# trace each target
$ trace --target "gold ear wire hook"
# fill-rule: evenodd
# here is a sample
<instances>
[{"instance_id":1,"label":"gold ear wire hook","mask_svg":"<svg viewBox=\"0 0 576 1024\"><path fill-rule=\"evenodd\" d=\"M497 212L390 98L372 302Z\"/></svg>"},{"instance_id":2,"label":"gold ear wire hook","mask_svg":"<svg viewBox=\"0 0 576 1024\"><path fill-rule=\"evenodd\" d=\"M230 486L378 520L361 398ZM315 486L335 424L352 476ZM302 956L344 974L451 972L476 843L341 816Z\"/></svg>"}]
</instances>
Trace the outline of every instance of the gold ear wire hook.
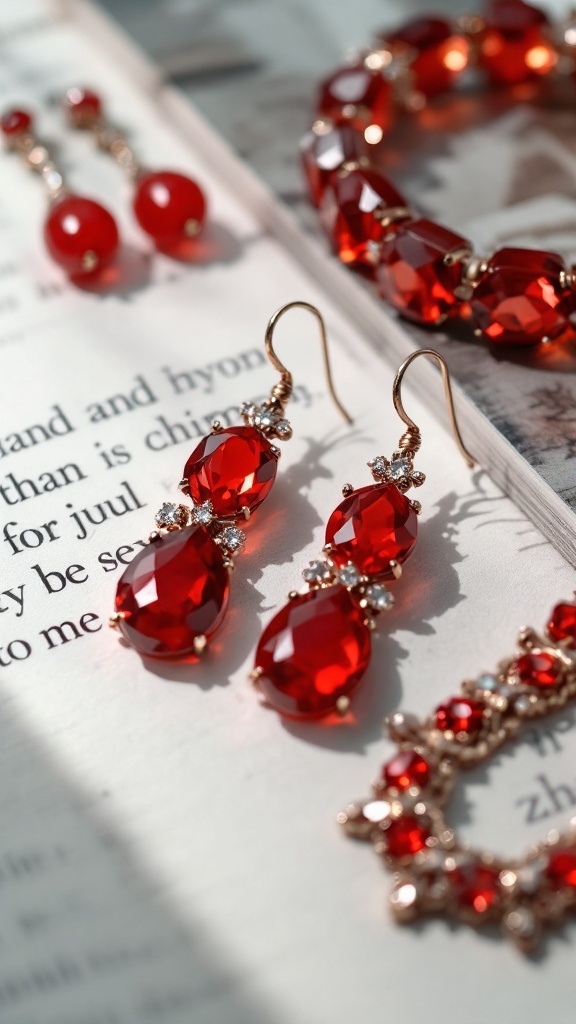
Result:
<instances>
[{"instance_id":1,"label":"gold ear wire hook","mask_svg":"<svg viewBox=\"0 0 576 1024\"><path fill-rule=\"evenodd\" d=\"M405 411L401 395L401 384L407 369L415 359L421 356L428 356L437 361L441 370L446 398L453 432L456 443L469 468L474 468L475 460L464 445L459 429L455 411L449 370L445 360L439 353L431 349L419 349L411 354L402 364L397 373L393 385L393 401L396 412L408 428L404 444L400 443L400 448L407 448L411 447L410 441L416 441L419 448L420 442L420 433L418 427Z\"/></svg>"},{"instance_id":2,"label":"gold ear wire hook","mask_svg":"<svg viewBox=\"0 0 576 1024\"><path fill-rule=\"evenodd\" d=\"M353 420L337 397L333 381L330 362L325 324L322 316L316 307L304 301L293 301L281 307L273 314L268 323L265 336L265 345L267 356L272 365L280 374L281 380L272 390L272 397L284 405L291 397L293 386L293 379L292 375L277 356L273 346L273 336L275 328L280 318L289 310L295 308L301 308L307 310L315 316L319 324L325 370L329 393L334 403L344 419L348 424L352 424Z\"/></svg>"}]
</instances>

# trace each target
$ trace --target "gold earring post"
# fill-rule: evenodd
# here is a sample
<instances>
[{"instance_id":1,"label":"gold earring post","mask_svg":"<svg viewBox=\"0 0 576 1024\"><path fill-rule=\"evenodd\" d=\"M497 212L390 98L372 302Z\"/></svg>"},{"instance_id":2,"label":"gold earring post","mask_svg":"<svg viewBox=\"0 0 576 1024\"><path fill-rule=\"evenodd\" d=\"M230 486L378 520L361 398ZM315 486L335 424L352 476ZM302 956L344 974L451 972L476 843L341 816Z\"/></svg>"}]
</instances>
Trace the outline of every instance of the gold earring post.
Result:
<instances>
[{"instance_id":1,"label":"gold earring post","mask_svg":"<svg viewBox=\"0 0 576 1024\"><path fill-rule=\"evenodd\" d=\"M319 324L325 372L329 393L335 405L346 422L351 425L353 420L338 398L336 393L332 375L326 329L323 317L315 306L305 301L293 301L279 308L271 317L268 323L265 336L265 345L267 357L273 366L279 373L281 378L280 382L273 390L273 396L283 402L288 400L292 392L293 378L291 373L278 357L273 346L273 337L276 326L281 317L291 309L300 308L307 310L315 316Z\"/></svg>"},{"instance_id":2,"label":"gold earring post","mask_svg":"<svg viewBox=\"0 0 576 1024\"><path fill-rule=\"evenodd\" d=\"M440 365L444 386L445 394L455 441L467 465L472 468L476 465L475 460L465 446L459 430L454 404L449 370L445 360L437 351L430 349L419 349L411 354L402 364L397 373L393 385L393 401L396 412L409 430L419 436L420 432L417 426L405 411L401 394L401 387L404 376L409 366L420 356L426 356L435 360Z\"/></svg>"}]
</instances>

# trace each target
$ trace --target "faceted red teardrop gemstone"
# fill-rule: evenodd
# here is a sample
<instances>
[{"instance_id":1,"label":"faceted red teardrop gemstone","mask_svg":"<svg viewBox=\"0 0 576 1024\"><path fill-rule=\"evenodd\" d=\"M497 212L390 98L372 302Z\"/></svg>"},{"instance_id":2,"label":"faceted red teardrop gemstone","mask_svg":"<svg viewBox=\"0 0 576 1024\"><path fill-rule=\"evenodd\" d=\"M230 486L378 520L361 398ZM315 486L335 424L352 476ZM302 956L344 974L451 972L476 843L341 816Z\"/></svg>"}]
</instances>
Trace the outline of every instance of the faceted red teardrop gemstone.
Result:
<instances>
[{"instance_id":1,"label":"faceted red teardrop gemstone","mask_svg":"<svg viewBox=\"0 0 576 1024\"><path fill-rule=\"evenodd\" d=\"M389 565L392 559L402 564L408 557L417 539L417 516L410 506L408 499L394 485L385 483L359 489L343 500L329 518L326 529L326 543L334 546L330 556L340 567L351 561L364 574L388 577L392 576Z\"/></svg>"},{"instance_id":2,"label":"faceted red teardrop gemstone","mask_svg":"<svg viewBox=\"0 0 576 1024\"><path fill-rule=\"evenodd\" d=\"M371 651L370 632L364 621L364 614L346 589L338 585L301 594L281 609L264 630L257 648L255 665L262 670L259 684L267 702L283 715L294 718L317 718L335 712L339 698L350 696L367 668Z\"/></svg>"},{"instance_id":3,"label":"faceted red teardrop gemstone","mask_svg":"<svg viewBox=\"0 0 576 1024\"><path fill-rule=\"evenodd\" d=\"M388 853L392 856L398 858L414 855L425 847L429 832L427 828L414 817L407 815L392 821L384 831L384 835Z\"/></svg>"},{"instance_id":4,"label":"faceted red teardrop gemstone","mask_svg":"<svg viewBox=\"0 0 576 1024\"><path fill-rule=\"evenodd\" d=\"M455 734L462 733L473 736L480 730L483 720L484 705L480 702L470 698L454 697L436 709L435 716L437 727L444 732L451 731Z\"/></svg>"},{"instance_id":5,"label":"faceted red teardrop gemstone","mask_svg":"<svg viewBox=\"0 0 576 1024\"><path fill-rule=\"evenodd\" d=\"M188 481L191 496L195 504L211 501L217 517L225 519L241 516L244 508L254 511L265 500L273 485L277 470L277 458L269 441L254 427L239 426L229 428L206 436L191 454L185 466L183 475Z\"/></svg>"},{"instance_id":6,"label":"faceted red teardrop gemstone","mask_svg":"<svg viewBox=\"0 0 576 1024\"><path fill-rule=\"evenodd\" d=\"M54 260L62 266L71 277L88 275L99 271L111 264L118 250L119 236L115 220L105 208L95 201L75 195L68 195L56 201L50 207L44 228L44 235L47 248Z\"/></svg>"},{"instance_id":7,"label":"faceted red teardrop gemstone","mask_svg":"<svg viewBox=\"0 0 576 1024\"><path fill-rule=\"evenodd\" d=\"M424 16L411 19L390 35L385 36L385 40L396 51L408 48L416 53L410 65L414 78L415 88L426 95L430 96L449 88L457 77L467 66L469 53L469 42L464 36L455 32L450 22L442 18Z\"/></svg>"},{"instance_id":8,"label":"faceted red teardrop gemstone","mask_svg":"<svg viewBox=\"0 0 576 1024\"><path fill-rule=\"evenodd\" d=\"M360 131L364 131L368 125L378 125L384 132L390 127L392 119L393 101L391 84L377 71L373 71L360 64L339 69L321 83L317 108L318 115L329 117L336 121L347 120Z\"/></svg>"},{"instance_id":9,"label":"faceted red teardrop gemstone","mask_svg":"<svg viewBox=\"0 0 576 1024\"><path fill-rule=\"evenodd\" d=\"M554 339L570 328L568 318L574 307L574 296L563 283L564 263L558 255L541 251L506 248L494 253L474 291L471 306L475 324L489 344L526 346L540 344L544 338Z\"/></svg>"},{"instance_id":10,"label":"faceted red teardrop gemstone","mask_svg":"<svg viewBox=\"0 0 576 1024\"><path fill-rule=\"evenodd\" d=\"M100 96L92 90L82 87L71 87L66 91L65 101L66 107L72 120L75 125L88 125L95 121L100 115L102 111L102 104Z\"/></svg>"},{"instance_id":11,"label":"faceted red teardrop gemstone","mask_svg":"<svg viewBox=\"0 0 576 1024\"><path fill-rule=\"evenodd\" d=\"M140 552L127 568L118 584L115 608L120 617L118 626L126 639L142 656L187 659L194 657L194 639L201 636L209 637L217 629L226 611L229 593L229 574L223 563L222 551L202 526L195 525L175 532L157 542L153 542Z\"/></svg>"},{"instance_id":12,"label":"faceted red teardrop gemstone","mask_svg":"<svg viewBox=\"0 0 576 1024\"><path fill-rule=\"evenodd\" d=\"M521 682L527 685L543 687L553 686L558 680L562 671L561 661L548 651L532 650L516 660L514 667Z\"/></svg>"},{"instance_id":13,"label":"faceted red teardrop gemstone","mask_svg":"<svg viewBox=\"0 0 576 1024\"><path fill-rule=\"evenodd\" d=\"M203 193L197 184L190 178L182 174L168 171L145 173L138 178L133 203L135 215L142 229L149 234L160 248L171 249L183 240L195 237L200 231L205 218L206 204Z\"/></svg>"},{"instance_id":14,"label":"faceted red teardrop gemstone","mask_svg":"<svg viewBox=\"0 0 576 1024\"><path fill-rule=\"evenodd\" d=\"M346 162L355 162L367 159L368 146L363 135L355 130L351 125L341 124L336 125L329 121L318 120L302 138L300 144L301 161L308 187L311 201L317 207L320 203L327 183L333 172L337 170Z\"/></svg>"},{"instance_id":15,"label":"faceted red teardrop gemstone","mask_svg":"<svg viewBox=\"0 0 576 1024\"><path fill-rule=\"evenodd\" d=\"M466 908L478 914L486 914L495 903L499 894L499 873L490 867L481 865L465 865L451 872L449 876L451 884L461 907Z\"/></svg>"},{"instance_id":16,"label":"faceted red teardrop gemstone","mask_svg":"<svg viewBox=\"0 0 576 1024\"><path fill-rule=\"evenodd\" d=\"M571 649L576 649L576 605L565 603L561 603L554 608L551 618L548 624L548 632L550 636L555 642L568 641L567 646Z\"/></svg>"},{"instance_id":17,"label":"faceted red teardrop gemstone","mask_svg":"<svg viewBox=\"0 0 576 1024\"><path fill-rule=\"evenodd\" d=\"M462 271L458 263L450 267L445 261L445 257L454 250L469 247L469 243L462 237L443 227L425 219L403 222L383 244L380 263L376 272L377 279L382 296L405 317L419 324L435 324L440 322L460 303L455 292L461 282Z\"/></svg>"},{"instance_id":18,"label":"faceted red teardrop gemstone","mask_svg":"<svg viewBox=\"0 0 576 1024\"><path fill-rule=\"evenodd\" d=\"M30 130L32 123L32 119L29 113L22 110L12 109L5 112L0 119L0 127L4 135L9 138L13 138Z\"/></svg>"},{"instance_id":19,"label":"faceted red teardrop gemstone","mask_svg":"<svg viewBox=\"0 0 576 1024\"><path fill-rule=\"evenodd\" d=\"M551 856L546 870L546 875L555 886L559 888L563 886L572 888L576 888L576 853L569 851L562 851L556 853Z\"/></svg>"},{"instance_id":20,"label":"faceted red teardrop gemstone","mask_svg":"<svg viewBox=\"0 0 576 1024\"><path fill-rule=\"evenodd\" d=\"M377 215L388 207L405 206L406 200L379 171L365 167L333 174L325 189L319 210L322 222L335 251L343 262L351 266L363 266L373 268L378 261L380 253L380 244L385 237L386 231Z\"/></svg>"},{"instance_id":21,"label":"faceted red teardrop gemstone","mask_svg":"<svg viewBox=\"0 0 576 1024\"><path fill-rule=\"evenodd\" d=\"M516 84L528 80L536 75L548 73L555 64L557 57L546 37L546 29L551 23L543 11L520 0L492 0L488 4L485 16L486 28L481 38L479 61L494 82L502 84Z\"/></svg>"},{"instance_id":22,"label":"faceted red teardrop gemstone","mask_svg":"<svg viewBox=\"0 0 576 1024\"><path fill-rule=\"evenodd\" d=\"M401 751L383 767L382 777L386 785L403 791L415 786L422 789L427 785L430 777L430 767L424 758L415 751Z\"/></svg>"}]
</instances>

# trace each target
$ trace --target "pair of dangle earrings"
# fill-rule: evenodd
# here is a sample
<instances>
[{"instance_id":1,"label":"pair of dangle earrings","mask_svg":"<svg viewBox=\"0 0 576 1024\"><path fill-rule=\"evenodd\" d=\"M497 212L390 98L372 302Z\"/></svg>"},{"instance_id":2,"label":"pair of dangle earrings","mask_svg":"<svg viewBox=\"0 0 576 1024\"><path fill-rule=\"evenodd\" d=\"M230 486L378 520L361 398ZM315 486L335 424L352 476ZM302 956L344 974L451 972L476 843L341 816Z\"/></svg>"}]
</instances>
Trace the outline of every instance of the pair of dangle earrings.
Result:
<instances>
[{"instance_id":1,"label":"pair of dangle earrings","mask_svg":"<svg viewBox=\"0 0 576 1024\"><path fill-rule=\"evenodd\" d=\"M0 128L6 147L20 155L27 166L41 177L48 193L49 208L44 225L44 237L47 248L54 261L62 267L73 281L92 280L116 261L120 240L116 221L106 207L92 199L70 192L66 186L63 173L44 144L36 136L32 115L27 110L10 108L0 118ZM105 121L101 98L94 91L73 87L64 96L64 107L70 127L91 130L99 147L113 157L134 183L132 207L136 220L160 251L178 258L185 255L185 248L200 232L205 221L206 205L204 194L196 182L186 175L171 171L150 171L140 166L124 135Z\"/></svg>"},{"instance_id":2,"label":"pair of dangle earrings","mask_svg":"<svg viewBox=\"0 0 576 1024\"><path fill-rule=\"evenodd\" d=\"M401 576L402 566L416 545L419 503L406 497L406 491L425 482L424 474L413 467L421 442L420 430L405 412L401 396L402 379L411 362L420 355L432 356L440 364L456 442L470 467L475 463L464 446L456 422L448 370L443 358L432 350L417 350L402 364L393 386L394 407L407 428L390 460L381 455L368 462L374 482L357 490L345 484L342 500L327 521L324 557L311 563L302 573L309 589L304 593L291 592L287 605L280 610L264 630L258 644L252 678L267 704L286 717L305 719L347 714L351 697L368 666L376 617L394 603L387 583ZM142 656L188 660L200 658L224 617L228 603L232 562L247 540L242 528L269 494L275 480L280 450L274 442L289 440L293 431L284 413L293 389L292 375L276 356L272 341L277 322L287 311L299 307L312 312L319 324L329 393L346 422L353 422L336 395L332 379L324 321L315 306L299 301L282 306L270 319L265 336L266 354L281 378L263 403L242 405L243 425L228 427L216 422L187 460L180 488L192 501L192 505L165 503L156 516L156 529L147 545L129 565L118 583L112 624Z\"/></svg>"}]
</instances>

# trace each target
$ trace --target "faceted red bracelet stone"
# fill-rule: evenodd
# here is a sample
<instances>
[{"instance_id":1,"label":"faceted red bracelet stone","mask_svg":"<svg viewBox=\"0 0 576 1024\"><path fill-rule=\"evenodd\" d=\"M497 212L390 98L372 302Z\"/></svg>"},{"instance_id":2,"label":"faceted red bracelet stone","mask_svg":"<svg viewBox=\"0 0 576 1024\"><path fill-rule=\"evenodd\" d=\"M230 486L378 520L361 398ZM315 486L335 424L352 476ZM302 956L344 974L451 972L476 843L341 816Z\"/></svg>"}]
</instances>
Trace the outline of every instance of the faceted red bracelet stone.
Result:
<instances>
[{"instance_id":1,"label":"faceted red bracelet stone","mask_svg":"<svg viewBox=\"0 0 576 1024\"><path fill-rule=\"evenodd\" d=\"M476 334L493 346L531 346L575 335L570 318L576 311L576 267L567 267L557 253L506 247L485 258L474 253L472 243L451 230L421 217L371 160L370 152L391 128L398 110L421 110L428 98L451 87L466 68L475 64L497 85L511 86L554 73L576 75L576 17L554 26L545 13L521 0L489 0L483 17L465 16L454 22L438 17L417 17L392 33L379 36L374 48L365 51L320 83L314 123L301 141L301 156L309 192L332 246L342 262L374 279L383 298L405 318L421 325L438 325L451 316L471 320Z\"/></svg>"}]
</instances>

